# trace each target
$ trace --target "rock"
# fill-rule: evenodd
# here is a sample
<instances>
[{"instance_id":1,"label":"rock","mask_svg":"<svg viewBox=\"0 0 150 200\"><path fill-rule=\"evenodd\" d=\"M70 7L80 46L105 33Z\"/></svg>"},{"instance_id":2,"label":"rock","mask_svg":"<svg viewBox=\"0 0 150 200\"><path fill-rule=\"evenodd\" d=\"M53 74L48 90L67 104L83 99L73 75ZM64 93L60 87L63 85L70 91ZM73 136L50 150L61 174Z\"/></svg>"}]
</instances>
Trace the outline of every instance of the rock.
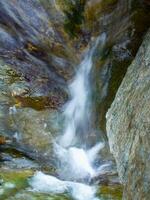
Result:
<instances>
[{"instance_id":1,"label":"rock","mask_svg":"<svg viewBox=\"0 0 150 200\"><path fill-rule=\"evenodd\" d=\"M27 186L27 178L28 178L34 173L33 170L29 169L16 169L18 170L5 168L0 168L0 179L2 176L2 181L0 187L0 193L1 199L8 199L12 196L16 194L19 190L22 190L26 188Z\"/></svg>"},{"instance_id":2,"label":"rock","mask_svg":"<svg viewBox=\"0 0 150 200\"><path fill-rule=\"evenodd\" d=\"M68 37L63 28L63 23L64 19L63 14L57 11L53 0L49 0L49 5L46 0L38 1L32 0L18 1L14 0L13 2L7 0L4 2L0 2L1 11L0 16L0 99L0 134L11 139L13 146L22 150L32 157L41 160L41 158L50 161L52 146L52 136L61 132L61 124L59 118L61 118L61 112L60 107L65 103L68 98L68 88L67 80L71 79L71 78L74 73L74 67L78 61L78 57L75 53L75 48L71 45Z\"/></svg>"},{"instance_id":3,"label":"rock","mask_svg":"<svg viewBox=\"0 0 150 200\"><path fill-rule=\"evenodd\" d=\"M150 156L149 158L150 147L150 83L150 30L149 30L139 50L135 59L129 68L117 93L114 101L109 110L107 114L107 133L109 141L111 151L116 159L118 171L120 176L121 180L125 187L124 192L124 199L129 200L133 199L136 200L142 200L140 199L148 200L150 192Z\"/></svg>"},{"instance_id":4,"label":"rock","mask_svg":"<svg viewBox=\"0 0 150 200\"><path fill-rule=\"evenodd\" d=\"M11 83L10 89L11 95L14 96L26 96L26 94L29 94L29 87L27 83L28 82L19 81L21 82L16 82L12 84Z\"/></svg>"},{"instance_id":5,"label":"rock","mask_svg":"<svg viewBox=\"0 0 150 200\"><path fill-rule=\"evenodd\" d=\"M1 47L0 48L4 48L9 50L12 49L16 48L16 42L14 38L5 30L0 27L0 36L1 40L0 41L0 45Z\"/></svg>"},{"instance_id":6,"label":"rock","mask_svg":"<svg viewBox=\"0 0 150 200\"><path fill-rule=\"evenodd\" d=\"M121 200L122 198L122 190L123 190L122 186L118 184L113 184L115 185L101 185L99 189L98 193L101 199L106 199L117 200Z\"/></svg>"},{"instance_id":7,"label":"rock","mask_svg":"<svg viewBox=\"0 0 150 200\"><path fill-rule=\"evenodd\" d=\"M0 23L0 56L4 63L4 64L9 65L11 69L16 71L16 73L20 75L24 82L23 85L23 88L26 84L30 93L36 92L40 96L55 96L59 99L58 97L61 93L61 97L63 97L63 104L66 100L67 91L67 85L66 81L71 78L74 73L74 67L78 60L76 55L74 52L74 47L71 47L70 43L66 34L63 29L63 22L62 14L57 11L52 0L47 4L44 0L39 2L34 0L21 2L15 1L11 2L7 0L0 3L1 10L0 17L1 18ZM19 82L20 88L15 88L19 86L15 82L12 87L20 93L22 83Z\"/></svg>"},{"instance_id":8,"label":"rock","mask_svg":"<svg viewBox=\"0 0 150 200\"><path fill-rule=\"evenodd\" d=\"M21 150L31 157L41 161L42 160L43 160L43 164L52 162L53 156L52 157L53 143L53 137L55 137L59 135L63 129L63 122L59 113L59 112L55 111L45 110L41 111L37 111L33 109L29 108L17 108L10 116L10 120L11 122L10 127L13 133L14 133L12 137L14 138L13 146Z\"/></svg>"},{"instance_id":9,"label":"rock","mask_svg":"<svg viewBox=\"0 0 150 200\"><path fill-rule=\"evenodd\" d=\"M2 136L0 138L0 144L10 143L11 145L13 142L13 146L25 152L32 157L40 161L42 156L46 162L51 161L52 139L52 135L59 134L62 130L61 113L57 110L60 105L64 101L62 92L57 90L56 89L55 94L51 91L50 95L45 96L42 92L39 91L40 86L40 82L45 83L39 80L39 84L35 90L31 90L31 84L23 77L3 61L0 60L0 123L0 132Z\"/></svg>"},{"instance_id":10,"label":"rock","mask_svg":"<svg viewBox=\"0 0 150 200\"><path fill-rule=\"evenodd\" d=\"M13 78L12 78L14 74L10 67L7 65L1 60L0 61L0 134L4 136L5 137L9 135L9 134L11 135L10 131L8 127L9 122L8 118L9 112L9 107L11 103L10 93L8 87L9 84ZM15 76L14 80L16 78Z\"/></svg>"}]
</instances>

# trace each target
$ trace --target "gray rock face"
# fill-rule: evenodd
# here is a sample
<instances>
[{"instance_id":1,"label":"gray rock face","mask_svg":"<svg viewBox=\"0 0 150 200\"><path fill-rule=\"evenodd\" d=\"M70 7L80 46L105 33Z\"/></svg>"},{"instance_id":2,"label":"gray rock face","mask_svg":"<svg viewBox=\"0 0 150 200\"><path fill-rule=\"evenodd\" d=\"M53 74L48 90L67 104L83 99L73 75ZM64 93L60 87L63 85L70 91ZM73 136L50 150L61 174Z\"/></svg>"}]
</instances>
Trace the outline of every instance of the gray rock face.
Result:
<instances>
[{"instance_id":1,"label":"gray rock face","mask_svg":"<svg viewBox=\"0 0 150 200\"><path fill-rule=\"evenodd\" d=\"M148 200L150 192L150 129L150 29L146 36L142 45L139 50L135 59L129 68L119 89L116 96L114 101L106 116L107 120L107 132L111 151L116 159L118 171L120 176L121 180L125 186L124 195L124 199L129 200Z\"/></svg>"}]
</instances>

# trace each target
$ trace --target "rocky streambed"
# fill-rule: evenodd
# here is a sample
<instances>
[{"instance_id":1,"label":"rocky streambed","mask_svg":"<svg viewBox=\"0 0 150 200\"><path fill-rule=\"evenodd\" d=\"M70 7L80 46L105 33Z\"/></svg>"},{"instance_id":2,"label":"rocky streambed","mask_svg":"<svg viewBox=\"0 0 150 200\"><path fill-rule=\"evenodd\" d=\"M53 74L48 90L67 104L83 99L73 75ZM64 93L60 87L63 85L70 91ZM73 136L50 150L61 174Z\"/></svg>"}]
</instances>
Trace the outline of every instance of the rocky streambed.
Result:
<instances>
[{"instance_id":1,"label":"rocky streambed","mask_svg":"<svg viewBox=\"0 0 150 200\"><path fill-rule=\"evenodd\" d=\"M32 159L28 157L23 153L14 149L8 145L4 144L4 139L1 138L1 142L0 148L1 152L0 165L0 196L2 200L19 200L26 199L33 200L37 199L46 200L44 199L51 200L63 199L66 200L71 200L72 198L68 192L60 194L37 192L32 189L29 183L32 177L37 171L41 171L51 175L58 176L54 168L47 167L45 166L41 167L40 163L38 163ZM96 179L92 181L99 182L99 186L97 192L97 197L104 200L110 200L108 199L116 200L120 200L122 197L122 190L123 190L122 186L118 181L116 170L114 172L112 169L111 173L109 170L107 173L101 175ZM43 187L43 183L39 183L39 187ZM3 145L2 143L3 139Z\"/></svg>"}]
</instances>

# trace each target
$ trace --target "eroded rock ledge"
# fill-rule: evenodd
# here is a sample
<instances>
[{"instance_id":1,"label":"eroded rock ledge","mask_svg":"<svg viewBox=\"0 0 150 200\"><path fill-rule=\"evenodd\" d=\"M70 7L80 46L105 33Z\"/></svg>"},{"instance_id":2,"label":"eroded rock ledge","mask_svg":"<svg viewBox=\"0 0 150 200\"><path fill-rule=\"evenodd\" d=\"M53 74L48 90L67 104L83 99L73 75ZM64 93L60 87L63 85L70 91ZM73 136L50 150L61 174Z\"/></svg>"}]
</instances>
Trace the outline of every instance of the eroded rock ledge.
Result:
<instances>
[{"instance_id":1,"label":"eroded rock ledge","mask_svg":"<svg viewBox=\"0 0 150 200\"><path fill-rule=\"evenodd\" d=\"M150 192L150 150L150 30L149 30L139 50L135 59L130 66L117 93L114 101L106 115L107 121L107 132L111 151L116 159L118 171L122 182L125 186L124 193L124 200L148 200Z\"/></svg>"}]
</instances>

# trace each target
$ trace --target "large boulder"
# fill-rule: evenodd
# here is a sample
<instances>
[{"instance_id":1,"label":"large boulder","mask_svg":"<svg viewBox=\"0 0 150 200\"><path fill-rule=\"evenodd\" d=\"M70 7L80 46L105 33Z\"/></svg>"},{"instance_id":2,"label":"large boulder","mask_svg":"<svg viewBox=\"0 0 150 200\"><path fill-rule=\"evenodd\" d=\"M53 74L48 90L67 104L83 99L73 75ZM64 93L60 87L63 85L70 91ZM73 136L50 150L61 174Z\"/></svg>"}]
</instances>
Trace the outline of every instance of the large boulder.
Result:
<instances>
[{"instance_id":1,"label":"large boulder","mask_svg":"<svg viewBox=\"0 0 150 200\"><path fill-rule=\"evenodd\" d=\"M44 164L52 161L52 148L53 136L55 137L62 132L63 128L63 121L60 111L56 109L59 105L59 101L58 102L55 96L54 100L47 96L38 96L38 92L36 90L32 93L30 93L29 86L23 77L16 73L16 71L11 69L10 65L6 64L0 60L0 135L6 136L6 141L7 143L7 138L12 147L20 150L24 152L31 157L36 159L46 161L42 163ZM63 99L60 95L59 100Z\"/></svg>"},{"instance_id":2,"label":"large boulder","mask_svg":"<svg viewBox=\"0 0 150 200\"><path fill-rule=\"evenodd\" d=\"M150 29L144 40L142 45L139 50L135 59L129 68L117 93L114 101L109 110L107 114L107 133L109 141L111 151L116 159L118 171L122 182L125 186L124 195L124 199L129 200L148 200L150 192L150 158L149 154L150 150Z\"/></svg>"}]
</instances>

